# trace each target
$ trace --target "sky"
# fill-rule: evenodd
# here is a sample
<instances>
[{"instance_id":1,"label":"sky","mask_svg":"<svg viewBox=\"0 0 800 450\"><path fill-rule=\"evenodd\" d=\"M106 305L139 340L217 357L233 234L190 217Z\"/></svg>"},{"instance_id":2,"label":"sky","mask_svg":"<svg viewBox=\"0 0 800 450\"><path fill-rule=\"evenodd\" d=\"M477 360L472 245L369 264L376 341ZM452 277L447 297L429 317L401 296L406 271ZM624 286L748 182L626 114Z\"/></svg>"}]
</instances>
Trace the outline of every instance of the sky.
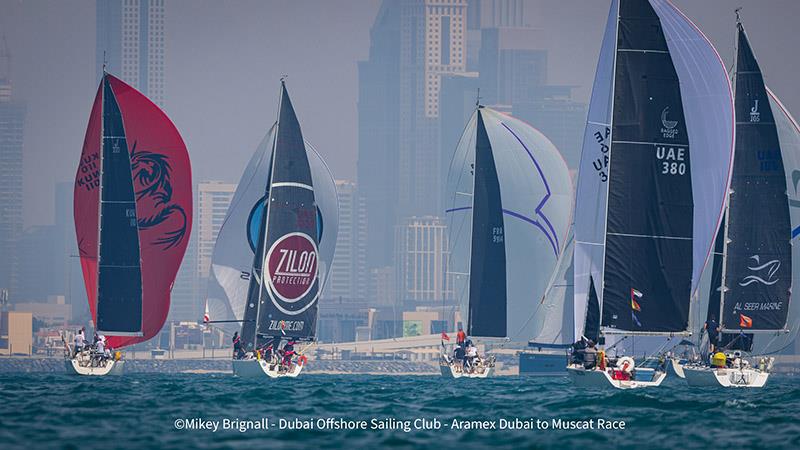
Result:
<instances>
[{"instance_id":1,"label":"sky","mask_svg":"<svg viewBox=\"0 0 800 450\"><path fill-rule=\"evenodd\" d=\"M237 181L246 163L277 114L278 80L284 73L305 137L323 154L337 179L354 179L358 145L357 100L358 85L357 62L368 57L370 28L380 7L380 0L167 0L166 112L175 123L189 147L195 180ZM26 226L53 223L54 183L73 179L95 90L95 0L0 0L0 35L6 35L13 58L11 70L15 98L28 104L24 143L24 213ZM796 87L800 63L795 44L800 36L795 19L800 16L800 2L793 0L675 0L676 4L704 31L729 66L733 58L734 7L743 6L742 18L768 84L793 114L800 117L800 89ZM549 51L549 83L574 85L577 100L588 100L610 0L530 0L526 5L525 23L545 30L545 46Z\"/></svg>"}]
</instances>

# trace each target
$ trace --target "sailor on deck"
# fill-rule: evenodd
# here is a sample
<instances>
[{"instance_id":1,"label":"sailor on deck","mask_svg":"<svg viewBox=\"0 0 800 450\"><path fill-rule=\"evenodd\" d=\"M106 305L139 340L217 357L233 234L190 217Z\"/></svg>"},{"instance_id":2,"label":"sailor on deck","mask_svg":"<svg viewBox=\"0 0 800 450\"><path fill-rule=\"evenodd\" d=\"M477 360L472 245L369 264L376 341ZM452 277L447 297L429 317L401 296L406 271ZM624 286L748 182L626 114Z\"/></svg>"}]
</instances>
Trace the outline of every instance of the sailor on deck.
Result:
<instances>
[{"instance_id":1,"label":"sailor on deck","mask_svg":"<svg viewBox=\"0 0 800 450\"><path fill-rule=\"evenodd\" d=\"M466 334L461 326L459 326L456 339L456 342L460 347L465 348L466 342Z\"/></svg>"},{"instance_id":2,"label":"sailor on deck","mask_svg":"<svg viewBox=\"0 0 800 450\"><path fill-rule=\"evenodd\" d=\"M85 343L85 339L84 328L81 328L76 334L74 338L75 348L74 347L74 352L76 355L82 351L84 347Z\"/></svg>"}]
</instances>

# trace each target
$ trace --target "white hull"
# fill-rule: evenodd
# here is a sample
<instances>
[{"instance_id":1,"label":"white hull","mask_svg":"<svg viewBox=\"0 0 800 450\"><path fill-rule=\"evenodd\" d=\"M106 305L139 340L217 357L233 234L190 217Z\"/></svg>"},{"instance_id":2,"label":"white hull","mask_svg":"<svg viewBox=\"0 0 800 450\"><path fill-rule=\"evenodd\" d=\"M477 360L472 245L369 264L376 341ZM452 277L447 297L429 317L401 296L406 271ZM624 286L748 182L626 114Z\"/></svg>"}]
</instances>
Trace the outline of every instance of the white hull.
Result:
<instances>
[{"instance_id":1,"label":"white hull","mask_svg":"<svg viewBox=\"0 0 800 450\"><path fill-rule=\"evenodd\" d=\"M675 358L671 358L669 366L670 372L675 374L678 377L683 379L687 378L684 372L684 366L679 360Z\"/></svg>"},{"instance_id":2,"label":"white hull","mask_svg":"<svg viewBox=\"0 0 800 450\"><path fill-rule=\"evenodd\" d=\"M275 363L271 363L262 359L237 359L232 361L234 375L244 378L255 378L262 377L275 378L288 377L293 378L299 376L305 364L292 364L289 370L282 370L279 364Z\"/></svg>"},{"instance_id":3,"label":"white hull","mask_svg":"<svg viewBox=\"0 0 800 450\"><path fill-rule=\"evenodd\" d=\"M592 369L586 369L582 366L576 365L568 365L567 371L574 385L582 387L611 387L619 389L631 389L653 387L659 387L666 377L666 373L655 371L652 381L632 380L614 380L608 370Z\"/></svg>"},{"instance_id":4,"label":"white hull","mask_svg":"<svg viewBox=\"0 0 800 450\"><path fill-rule=\"evenodd\" d=\"M472 372L463 372L460 365L457 363L452 363L448 364L444 363L440 363L441 374L445 377L452 378L484 378L493 377L495 369L494 365L488 366L489 367L483 366Z\"/></svg>"},{"instance_id":5,"label":"white hull","mask_svg":"<svg viewBox=\"0 0 800 450\"><path fill-rule=\"evenodd\" d=\"M685 366L683 369L687 384L691 386L709 387L713 386L755 388L760 388L765 386L770 373L752 368L715 368L704 366Z\"/></svg>"},{"instance_id":6,"label":"white hull","mask_svg":"<svg viewBox=\"0 0 800 450\"><path fill-rule=\"evenodd\" d=\"M78 359L73 358L65 360L65 366L68 374L88 376L122 375L124 367L124 361L105 360L102 365L94 366Z\"/></svg>"}]
</instances>

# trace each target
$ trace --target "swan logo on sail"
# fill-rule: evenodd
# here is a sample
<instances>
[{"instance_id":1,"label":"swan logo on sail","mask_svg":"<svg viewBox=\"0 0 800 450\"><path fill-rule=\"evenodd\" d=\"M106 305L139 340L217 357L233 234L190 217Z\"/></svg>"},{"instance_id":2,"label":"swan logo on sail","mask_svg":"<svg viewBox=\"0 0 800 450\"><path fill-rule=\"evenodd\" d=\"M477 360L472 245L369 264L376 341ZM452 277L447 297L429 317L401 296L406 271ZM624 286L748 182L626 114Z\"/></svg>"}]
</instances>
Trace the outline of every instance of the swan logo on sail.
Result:
<instances>
[{"instance_id":1,"label":"swan logo on sail","mask_svg":"<svg viewBox=\"0 0 800 450\"><path fill-rule=\"evenodd\" d=\"M173 201L173 188L171 180L172 168L166 155L143 150L136 151L137 143L134 142L131 153L131 166L136 198L137 213L139 214L138 225L140 230L145 230L164 227L164 231L154 240L154 244L160 246L165 250L175 247L183 240L186 234L188 221L185 211L180 205Z\"/></svg>"},{"instance_id":2,"label":"swan logo on sail","mask_svg":"<svg viewBox=\"0 0 800 450\"><path fill-rule=\"evenodd\" d=\"M773 285L779 281L776 274L781 265L779 260L775 259L762 264L759 255L754 255L749 258L753 261L752 265L748 265L748 269L754 273L743 278L743 280L738 284L743 287L756 283L758 283L769 286Z\"/></svg>"},{"instance_id":3,"label":"swan logo on sail","mask_svg":"<svg viewBox=\"0 0 800 450\"><path fill-rule=\"evenodd\" d=\"M664 138L670 139L674 139L677 135L678 130L676 128L678 121L668 119L669 105L662 110L661 116L661 120L663 127L661 128L661 132Z\"/></svg>"},{"instance_id":4,"label":"swan logo on sail","mask_svg":"<svg viewBox=\"0 0 800 450\"><path fill-rule=\"evenodd\" d=\"M751 107L750 114L750 122L755 123L761 122L760 121L760 113L758 109L758 99L754 99L754 105L755 106Z\"/></svg>"},{"instance_id":5,"label":"swan logo on sail","mask_svg":"<svg viewBox=\"0 0 800 450\"><path fill-rule=\"evenodd\" d=\"M267 273L269 277L268 282L273 301L284 310L291 311L296 309L278 304L279 300L291 304L303 299L315 285L318 273L318 252L316 244L308 235L300 232L292 232L281 237L271 246L265 258L265 264L268 269Z\"/></svg>"}]
</instances>

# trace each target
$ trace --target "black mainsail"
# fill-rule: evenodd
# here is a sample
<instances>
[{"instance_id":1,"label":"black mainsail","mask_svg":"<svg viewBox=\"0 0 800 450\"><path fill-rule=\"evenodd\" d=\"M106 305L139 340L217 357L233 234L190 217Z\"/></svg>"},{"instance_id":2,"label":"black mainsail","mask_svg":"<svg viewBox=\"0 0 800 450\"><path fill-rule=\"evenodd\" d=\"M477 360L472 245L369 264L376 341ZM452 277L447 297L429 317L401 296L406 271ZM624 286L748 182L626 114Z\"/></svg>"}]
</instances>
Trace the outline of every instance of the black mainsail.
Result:
<instances>
[{"instance_id":1,"label":"black mainsail","mask_svg":"<svg viewBox=\"0 0 800 450\"><path fill-rule=\"evenodd\" d=\"M687 329L692 275L693 247L693 201L689 143L678 76L658 17L648 1L622 0L619 7L609 174L603 290L601 309L601 324L604 328L647 333L664 333L683 332Z\"/></svg>"},{"instance_id":2,"label":"black mainsail","mask_svg":"<svg viewBox=\"0 0 800 450\"><path fill-rule=\"evenodd\" d=\"M273 144L270 175L264 190L267 203L261 222L245 308L242 338L245 346L249 351L263 340L278 337L297 339L313 339L315 335L320 282L319 275L319 223L310 166L300 127L285 86L282 81L277 127Z\"/></svg>"},{"instance_id":3,"label":"black mainsail","mask_svg":"<svg viewBox=\"0 0 800 450\"><path fill-rule=\"evenodd\" d=\"M737 50L734 76L736 131L735 157L728 204L723 255L723 269L718 286L720 292L719 307L720 324L724 330L735 330L751 332L781 330L786 327L792 280L791 238L792 234L784 163L776 125L761 71L752 51L742 24L737 21Z\"/></svg>"},{"instance_id":4,"label":"black mainsail","mask_svg":"<svg viewBox=\"0 0 800 450\"><path fill-rule=\"evenodd\" d=\"M507 337L507 321L506 256L503 213L498 176L491 145L480 107L477 113L477 131L475 155L471 252L470 258L469 317L467 333L474 336L489 337Z\"/></svg>"},{"instance_id":5,"label":"black mainsail","mask_svg":"<svg viewBox=\"0 0 800 450\"><path fill-rule=\"evenodd\" d=\"M98 331L111 336L142 336L142 274L138 225L130 155L126 138L121 111L107 76L103 76L102 131L99 216L100 220L98 254L98 285L96 325Z\"/></svg>"}]
</instances>

